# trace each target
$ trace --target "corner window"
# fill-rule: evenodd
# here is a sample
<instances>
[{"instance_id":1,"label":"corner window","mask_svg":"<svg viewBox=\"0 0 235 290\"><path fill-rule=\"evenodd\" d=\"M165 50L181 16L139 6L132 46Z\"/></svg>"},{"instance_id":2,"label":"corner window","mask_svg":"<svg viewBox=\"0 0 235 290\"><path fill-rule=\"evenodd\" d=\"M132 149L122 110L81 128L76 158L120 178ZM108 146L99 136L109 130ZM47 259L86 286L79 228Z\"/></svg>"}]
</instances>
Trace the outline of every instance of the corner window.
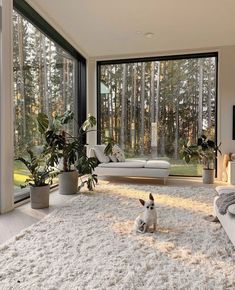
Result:
<instances>
[{"instance_id":1,"label":"corner window","mask_svg":"<svg viewBox=\"0 0 235 290\"><path fill-rule=\"evenodd\" d=\"M98 122L100 135L98 142L102 143L103 137L108 136L113 137L125 151L126 158L161 159L168 159L172 165L170 175L201 176L202 166L196 163L186 164L181 157L182 146L186 142L197 143L197 139L203 132L215 140L216 132L216 99L217 53L210 54L189 55L184 56L129 60L124 61L120 60L103 62L98 62Z\"/></svg>"}]
</instances>

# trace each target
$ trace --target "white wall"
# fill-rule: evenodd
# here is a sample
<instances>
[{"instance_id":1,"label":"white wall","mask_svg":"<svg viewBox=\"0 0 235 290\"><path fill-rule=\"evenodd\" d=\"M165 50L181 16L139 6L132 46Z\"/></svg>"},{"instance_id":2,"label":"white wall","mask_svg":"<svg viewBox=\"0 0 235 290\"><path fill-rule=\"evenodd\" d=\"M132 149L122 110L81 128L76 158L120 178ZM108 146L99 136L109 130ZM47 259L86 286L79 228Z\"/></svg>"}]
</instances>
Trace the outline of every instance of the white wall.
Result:
<instances>
[{"instance_id":1,"label":"white wall","mask_svg":"<svg viewBox=\"0 0 235 290\"><path fill-rule=\"evenodd\" d=\"M0 22L1 27L0 44L0 170L0 212L3 213L9 211L13 209L13 157L14 159L13 150L13 110L12 87L12 0L4 1L6 0L0 2L2 9L2 16Z\"/></svg>"},{"instance_id":2,"label":"white wall","mask_svg":"<svg viewBox=\"0 0 235 290\"><path fill-rule=\"evenodd\" d=\"M226 46L228 47L210 48L198 50L183 51L175 51L152 55L146 54L120 56L116 55L112 58L108 57L100 57L96 59L92 58L88 59L88 93L87 112L91 113L96 117L96 104L97 100L96 83L96 62L100 60L125 58L138 57L144 57L166 55L171 55L191 53L216 52L217 51L219 55L218 57L219 61L218 66L218 112L217 121L218 119L217 128L217 141L222 143L221 150L222 148L222 153L235 152L235 142L232 138L232 105L235 105L235 46ZM222 158L218 157L218 178L221 179L222 163ZM88 137L88 144L96 144L96 133Z\"/></svg>"},{"instance_id":3,"label":"white wall","mask_svg":"<svg viewBox=\"0 0 235 290\"><path fill-rule=\"evenodd\" d=\"M223 153L235 152L235 140L232 140L232 108L235 103L235 46L226 47L219 48L219 61L218 68L219 66L218 79L218 84L219 88L218 93L218 131L217 141L222 143L221 149ZM219 159L219 168L218 177L221 178L222 164L222 156Z\"/></svg>"}]
</instances>

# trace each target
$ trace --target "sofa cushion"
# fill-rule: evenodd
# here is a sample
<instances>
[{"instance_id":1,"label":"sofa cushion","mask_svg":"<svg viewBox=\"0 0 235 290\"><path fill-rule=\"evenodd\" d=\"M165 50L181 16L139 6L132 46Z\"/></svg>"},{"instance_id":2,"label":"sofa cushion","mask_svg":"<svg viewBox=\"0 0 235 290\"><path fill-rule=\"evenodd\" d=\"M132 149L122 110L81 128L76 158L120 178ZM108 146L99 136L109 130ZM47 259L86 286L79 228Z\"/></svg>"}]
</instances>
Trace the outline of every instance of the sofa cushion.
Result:
<instances>
[{"instance_id":1,"label":"sofa cushion","mask_svg":"<svg viewBox=\"0 0 235 290\"><path fill-rule=\"evenodd\" d=\"M104 154L104 152L106 145L95 145L94 148L93 147L96 156L99 161L99 162L103 163L107 163L110 162L110 158Z\"/></svg>"},{"instance_id":2,"label":"sofa cushion","mask_svg":"<svg viewBox=\"0 0 235 290\"><path fill-rule=\"evenodd\" d=\"M111 158L110 156L111 161L113 159L115 160L116 157L116 161L121 162L125 162L125 157L124 152L118 145L114 145L112 149L112 159Z\"/></svg>"},{"instance_id":3,"label":"sofa cushion","mask_svg":"<svg viewBox=\"0 0 235 290\"><path fill-rule=\"evenodd\" d=\"M102 163L98 165L98 167L107 168L141 168L145 167L145 165L146 161L142 160L144 161L132 161L118 162Z\"/></svg>"},{"instance_id":4,"label":"sofa cushion","mask_svg":"<svg viewBox=\"0 0 235 290\"><path fill-rule=\"evenodd\" d=\"M229 193L235 191L235 185L231 185L229 186L217 186L215 189L219 195Z\"/></svg>"},{"instance_id":5,"label":"sofa cushion","mask_svg":"<svg viewBox=\"0 0 235 290\"><path fill-rule=\"evenodd\" d=\"M170 163L168 161L162 160L148 160L145 165L146 168L150 168L165 169L169 169L170 167Z\"/></svg>"},{"instance_id":6,"label":"sofa cushion","mask_svg":"<svg viewBox=\"0 0 235 290\"><path fill-rule=\"evenodd\" d=\"M235 204L233 204L229 206L227 210L229 213L235 215Z\"/></svg>"}]
</instances>

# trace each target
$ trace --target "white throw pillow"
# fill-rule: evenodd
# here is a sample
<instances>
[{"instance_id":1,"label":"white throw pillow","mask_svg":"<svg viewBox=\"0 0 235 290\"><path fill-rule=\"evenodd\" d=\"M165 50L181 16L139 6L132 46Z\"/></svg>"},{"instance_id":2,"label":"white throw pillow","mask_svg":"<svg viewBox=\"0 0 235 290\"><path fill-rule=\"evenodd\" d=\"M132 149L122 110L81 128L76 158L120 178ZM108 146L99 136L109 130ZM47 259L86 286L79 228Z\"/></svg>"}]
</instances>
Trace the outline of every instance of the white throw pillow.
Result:
<instances>
[{"instance_id":1,"label":"white throw pillow","mask_svg":"<svg viewBox=\"0 0 235 290\"><path fill-rule=\"evenodd\" d=\"M116 158L118 162L125 162L125 156L123 151L118 145L114 145L112 149L112 154L113 152L112 156Z\"/></svg>"},{"instance_id":2,"label":"white throw pillow","mask_svg":"<svg viewBox=\"0 0 235 290\"><path fill-rule=\"evenodd\" d=\"M110 160L113 162L117 162L118 161L116 157L113 155L109 155Z\"/></svg>"},{"instance_id":3,"label":"white throw pillow","mask_svg":"<svg viewBox=\"0 0 235 290\"><path fill-rule=\"evenodd\" d=\"M229 213L235 215L235 204L233 204L229 206L227 210Z\"/></svg>"},{"instance_id":4,"label":"white throw pillow","mask_svg":"<svg viewBox=\"0 0 235 290\"><path fill-rule=\"evenodd\" d=\"M104 154L104 150L106 146L107 145L95 145L94 148L95 154L97 158L100 161L98 162L105 163L106 163L110 162L110 158L106 155Z\"/></svg>"}]
</instances>

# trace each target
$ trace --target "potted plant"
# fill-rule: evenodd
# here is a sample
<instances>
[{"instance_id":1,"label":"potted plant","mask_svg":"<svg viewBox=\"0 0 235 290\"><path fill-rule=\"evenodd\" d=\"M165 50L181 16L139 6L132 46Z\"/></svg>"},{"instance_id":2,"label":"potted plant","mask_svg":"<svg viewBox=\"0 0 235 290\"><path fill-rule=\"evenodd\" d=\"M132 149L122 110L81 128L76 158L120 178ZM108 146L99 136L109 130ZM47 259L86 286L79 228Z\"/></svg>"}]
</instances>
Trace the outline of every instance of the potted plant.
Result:
<instances>
[{"instance_id":1,"label":"potted plant","mask_svg":"<svg viewBox=\"0 0 235 290\"><path fill-rule=\"evenodd\" d=\"M61 115L57 115L51 119L44 113L40 113L37 118L39 130L45 137L46 145L45 143L44 151L50 154L50 166L59 166L62 161L62 168L59 174L59 194L75 194L83 185L87 184L88 188L91 189L93 184L97 182L96 175L92 174L95 164L93 158L87 158L84 146L84 138L86 133L88 133L90 128L96 125L96 120L93 116L89 115L87 120L83 123L81 127L78 127L78 133L74 136L68 132L67 133L66 127L74 118L73 112L68 111ZM89 174L87 181L82 180L79 188L78 186L78 178L85 174ZM77 170L78 167L79 173Z\"/></svg>"},{"instance_id":2,"label":"potted plant","mask_svg":"<svg viewBox=\"0 0 235 290\"><path fill-rule=\"evenodd\" d=\"M22 189L28 185L30 186L30 191L31 207L34 209L38 209L45 208L49 207L49 198L50 184L52 184L53 177L57 176L56 175L55 171L51 169L51 168L47 162L47 156L44 155L44 153L41 153L37 156L31 149L27 149L28 158L20 157L16 158L16 160L20 161L26 166L30 173L30 174L26 180L24 185L20 185Z\"/></svg>"},{"instance_id":3,"label":"potted plant","mask_svg":"<svg viewBox=\"0 0 235 290\"><path fill-rule=\"evenodd\" d=\"M214 183L215 161L217 156L217 152L221 153L221 152L219 148L221 144L217 146L215 142L204 135L202 135L198 140L197 144L193 145L188 144L183 147L183 159L188 163L189 163L191 159L196 159L200 161L203 165L203 173L202 175L203 179L203 183L208 184Z\"/></svg>"}]
</instances>

